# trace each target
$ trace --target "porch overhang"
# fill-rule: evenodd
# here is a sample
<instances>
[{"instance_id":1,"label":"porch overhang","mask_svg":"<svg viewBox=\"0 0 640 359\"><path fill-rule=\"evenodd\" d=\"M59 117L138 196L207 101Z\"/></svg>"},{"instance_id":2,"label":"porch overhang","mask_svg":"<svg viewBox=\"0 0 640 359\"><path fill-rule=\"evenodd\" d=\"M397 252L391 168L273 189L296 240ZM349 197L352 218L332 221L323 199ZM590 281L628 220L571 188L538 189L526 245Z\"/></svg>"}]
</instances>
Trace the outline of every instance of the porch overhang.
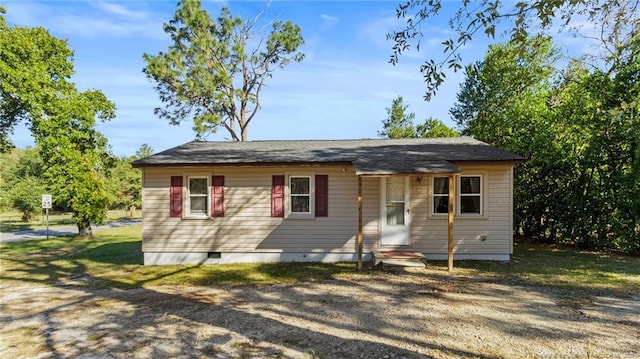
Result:
<instances>
[{"instance_id":1,"label":"porch overhang","mask_svg":"<svg viewBox=\"0 0 640 359\"><path fill-rule=\"evenodd\" d=\"M460 168L445 160L435 159L413 158L402 158L392 159L387 157L384 161L377 161L367 157L358 159L353 161L353 165L357 176L378 176L401 175L441 175L458 174L462 172Z\"/></svg>"},{"instance_id":2,"label":"porch overhang","mask_svg":"<svg viewBox=\"0 0 640 359\"><path fill-rule=\"evenodd\" d=\"M362 271L363 265L363 232L362 177L389 176L413 176L430 175L447 176L449 180L448 227L448 270L453 271L453 243L454 199L455 194L454 187L454 176L463 172L460 168L445 160L417 158L401 158L391 161L388 158L384 161L378 161L374 160L370 157L364 157L352 162L358 179L358 193L357 197L358 205L357 269Z\"/></svg>"}]
</instances>

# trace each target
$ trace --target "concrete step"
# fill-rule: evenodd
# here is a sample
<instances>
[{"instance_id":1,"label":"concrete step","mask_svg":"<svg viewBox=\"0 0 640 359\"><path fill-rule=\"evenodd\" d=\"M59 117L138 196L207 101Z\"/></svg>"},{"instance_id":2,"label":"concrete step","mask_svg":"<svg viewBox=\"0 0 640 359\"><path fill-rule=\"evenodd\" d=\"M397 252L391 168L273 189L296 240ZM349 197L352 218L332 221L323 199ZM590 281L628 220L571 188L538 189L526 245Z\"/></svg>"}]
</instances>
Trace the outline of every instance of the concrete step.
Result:
<instances>
[{"instance_id":1,"label":"concrete step","mask_svg":"<svg viewBox=\"0 0 640 359\"><path fill-rule=\"evenodd\" d=\"M380 262L383 266L390 266L411 267L423 267L427 264L425 262L421 261L398 260L391 259L387 259Z\"/></svg>"},{"instance_id":2,"label":"concrete step","mask_svg":"<svg viewBox=\"0 0 640 359\"><path fill-rule=\"evenodd\" d=\"M379 265L379 264L396 266L415 267L424 266L426 263L426 258L423 254L419 252L409 251L374 251L373 254L374 262L374 266Z\"/></svg>"}]
</instances>

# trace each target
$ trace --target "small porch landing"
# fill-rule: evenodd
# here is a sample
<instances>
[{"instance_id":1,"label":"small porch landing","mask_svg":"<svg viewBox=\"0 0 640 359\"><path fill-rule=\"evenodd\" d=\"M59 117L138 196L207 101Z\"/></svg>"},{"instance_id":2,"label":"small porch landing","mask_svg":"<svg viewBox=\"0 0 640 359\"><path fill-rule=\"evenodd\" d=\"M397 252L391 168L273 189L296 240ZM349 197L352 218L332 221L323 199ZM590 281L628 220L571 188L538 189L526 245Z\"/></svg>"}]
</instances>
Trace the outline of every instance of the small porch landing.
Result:
<instances>
[{"instance_id":1,"label":"small porch landing","mask_svg":"<svg viewBox=\"0 0 640 359\"><path fill-rule=\"evenodd\" d=\"M373 251L373 263L375 267L380 264L384 267L386 265L408 267L425 267L427 259L421 252L407 251Z\"/></svg>"}]
</instances>

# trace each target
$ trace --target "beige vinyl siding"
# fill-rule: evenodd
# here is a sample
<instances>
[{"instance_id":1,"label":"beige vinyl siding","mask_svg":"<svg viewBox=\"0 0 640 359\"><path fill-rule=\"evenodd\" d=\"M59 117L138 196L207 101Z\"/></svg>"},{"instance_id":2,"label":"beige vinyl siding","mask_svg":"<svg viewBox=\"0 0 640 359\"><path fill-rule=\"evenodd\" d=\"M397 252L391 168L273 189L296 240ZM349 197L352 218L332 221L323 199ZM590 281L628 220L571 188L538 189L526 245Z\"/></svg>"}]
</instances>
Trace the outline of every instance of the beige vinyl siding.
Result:
<instances>
[{"instance_id":1,"label":"beige vinyl siding","mask_svg":"<svg viewBox=\"0 0 640 359\"><path fill-rule=\"evenodd\" d=\"M353 168L342 166L320 167L221 167L199 168L145 168L143 194L145 198L143 220L143 251L152 252L313 252L355 252L357 231L357 180ZM271 195L272 175L303 175L329 174L329 189L328 194L329 210L328 217L319 217L311 219L271 218ZM186 176L209 175L225 175L224 217L210 218L169 218L169 185L171 176L180 175ZM186 194L186 187L183 191L183 205Z\"/></svg>"},{"instance_id":2,"label":"beige vinyl siding","mask_svg":"<svg viewBox=\"0 0 640 359\"><path fill-rule=\"evenodd\" d=\"M357 177L351 166L293 166L289 167L237 167L145 168L143 172L143 252L260 252L355 253L358 221L357 200ZM483 174L484 216L456 216L454 222L454 236L455 252L461 254L510 254L512 250L512 165L469 166L459 165L464 174ZM417 175L410 178L411 202L411 242L409 246L381 247L379 243L380 177L362 177L364 254L377 249L408 249L430 254L447 254L447 216L435 216L431 214L432 193L430 176L423 176L419 183ZM325 174L329 176L328 217L318 217L311 219L271 218L271 193L272 175L310 175ZM225 175L224 217L210 218L169 218L169 192L170 176L204 176ZM186 187L183 191L183 205L186 198Z\"/></svg>"},{"instance_id":3,"label":"beige vinyl siding","mask_svg":"<svg viewBox=\"0 0 640 359\"><path fill-rule=\"evenodd\" d=\"M454 219L454 252L461 254L510 254L512 250L512 181L511 177L512 165L497 165L478 167L474 167L459 165L462 170L462 175L483 174L483 194L484 212L482 216L464 215L456 215ZM414 176L411 180L411 200L412 212L411 249L425 253L438 254L447 254L448 221L446 215L440 216L431 214L432 192L432 183L431 178L425 176L419 184Z\"/></svg>"},{"instance_id":4,"label":"beige vinyl siding","mask_svg":"<svg viewBox=\"0 0 640 359\"><path fill-rule=\"evenodd\" d=\"M380 178L376 177L363 177L362 183L363 199L363 252L366 253L373 251L377 246L379 242L379 231L380 201L379 197L380 185Z\"/></svg>"}]
</instances>

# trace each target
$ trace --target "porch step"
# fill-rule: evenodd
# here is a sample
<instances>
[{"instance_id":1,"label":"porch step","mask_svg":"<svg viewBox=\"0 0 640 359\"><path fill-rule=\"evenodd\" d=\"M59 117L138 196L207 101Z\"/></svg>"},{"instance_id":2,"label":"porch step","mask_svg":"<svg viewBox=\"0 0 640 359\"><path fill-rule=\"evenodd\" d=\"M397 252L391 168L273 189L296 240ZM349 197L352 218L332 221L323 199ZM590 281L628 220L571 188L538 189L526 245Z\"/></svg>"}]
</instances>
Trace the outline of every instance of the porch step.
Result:
<instances>
[{"instance_id":1,"label":"porch step","mask_svg":"<svg viewBox=\"0 0 640 359\"><path fill-rule=\"evenodd\" d=\"M380 264L385 265L409 267L421 267L425 266L427 260L425 255L419 252L407 251L373 251L374 267Z\"/></svg>"}]
</instances>

